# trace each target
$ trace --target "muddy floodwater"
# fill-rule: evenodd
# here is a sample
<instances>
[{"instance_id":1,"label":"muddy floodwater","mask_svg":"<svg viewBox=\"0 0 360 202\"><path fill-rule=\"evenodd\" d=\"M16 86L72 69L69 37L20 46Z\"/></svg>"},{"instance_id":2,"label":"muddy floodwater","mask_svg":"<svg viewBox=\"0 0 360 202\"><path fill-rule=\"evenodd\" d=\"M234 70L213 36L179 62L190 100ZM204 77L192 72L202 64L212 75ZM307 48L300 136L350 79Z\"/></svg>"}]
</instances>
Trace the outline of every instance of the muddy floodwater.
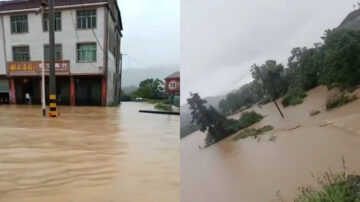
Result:
<instances>
[{"instance_id":1,"label":"muddy floodwater","mask_svg":"<svg viewBox=\"0 0 360 202\"><path fill-rule=\"evenodd\" d=\"M274 126L274 130L262 135L257 139L251 138L241 139L237 141L233 140L234 135L208 148L199 150L199 146L204 146L205 133L197 132L186 137L181 140L181 197L183 201L190 202L258 202L281 201L292 201L298 193L298 187L302 185L312 185L316 187L316 181L312 175L320 175L325 171L343 172L342 155L345 160L345 171L349 174L355 173L360 175L360 99L328 112L324 108L327 97L331 94L325 87L321 86L310 91L303 104L282 109L286 119L281 118L272 102L260 108L256 106L252 109L266 116L263 120L252 126L256 128L268 125ZM309 111L315 109L322 112L315 116L309 116ZM232 116L231 118L239 118L241 113ZM271 136L275 136L275 140L270 141Z\"/></svg>"},{"instance_id":2,"label":"muddy floodwater","mask_svg":"<svg viewBox=\"0 0 360 202\"><path fill-rule=\"evenodd\" d=\"M138 113L138 109L149 109L154 106L143 103L122 103L120 107L57 107L62 116L54 119L41 117L41 106L0 106L0 202L7 202L102 202L168 202L179 201L179 116L174 116Z\"/></svg>"}]
</instances>

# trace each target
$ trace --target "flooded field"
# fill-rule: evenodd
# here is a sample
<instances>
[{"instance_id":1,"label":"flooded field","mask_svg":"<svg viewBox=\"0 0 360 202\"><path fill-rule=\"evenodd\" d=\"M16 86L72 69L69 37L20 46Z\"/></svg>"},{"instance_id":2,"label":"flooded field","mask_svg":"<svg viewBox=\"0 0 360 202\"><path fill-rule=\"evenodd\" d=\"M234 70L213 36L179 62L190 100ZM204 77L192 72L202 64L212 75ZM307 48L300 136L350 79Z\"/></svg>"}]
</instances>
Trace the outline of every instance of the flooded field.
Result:
<instances>
[{"instance_id":1,"label":"flooded field","mask_svg":"<svg viewBox=\"0 0 360 202\"><path fill-rule=\"evenodd\" d=\"M262 121L252 126L257 128L269 124L274 126L274 130L263 135L258 139L250 138L233 141L232 136L206 149L199 149L204 143L205 134L197 132L181 140L181 197L184 202L216 202L220 201L233 202L240 202L279 201L277 195L285 201L292 201L298 192L297 188L302 185L316 185L316 181L312 175L317 175L330 170L337 172L343 171L342 156L344 156L347 174L360 173L360 99L331 111L324 111L325 102L330 93L325 87L321 86L309 92L303 104L282 109L286 119L281 118L273 103L269 103L261 108L255 107L253 109L266 116ZM309 116L309 111L314 109L322 111L318 116ZM232 116L232 118L240 118L240 113ZM276 137L274 141L269 140L270 136Z\"/></svg>"},{"instance_id":2,"label":"flooded field","mask_svg":"<svg viewBox=\"0 0 360 202\"><path fill-rule=\"evenodd\" d=\"M149 109L153 106L143 103L122 103L119 108L87 107L57 107L61 113L60 117L53 119L41 117L41 106L0 106L0 202L7 202L17 201L26 202L101 202L135 201L160 202L179 201L179 116L173 116L137 113L139 109Z\"/></svg>"}]
</instances>

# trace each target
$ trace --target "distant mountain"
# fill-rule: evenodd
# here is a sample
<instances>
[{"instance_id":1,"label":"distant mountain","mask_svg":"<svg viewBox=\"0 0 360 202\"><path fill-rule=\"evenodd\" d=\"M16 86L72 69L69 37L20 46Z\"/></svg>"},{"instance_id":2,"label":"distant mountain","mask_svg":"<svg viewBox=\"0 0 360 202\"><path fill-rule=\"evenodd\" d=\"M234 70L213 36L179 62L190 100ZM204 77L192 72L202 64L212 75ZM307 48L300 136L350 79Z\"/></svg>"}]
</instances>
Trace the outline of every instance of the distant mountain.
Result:
<instances>
[{"instance_id":1,"label":"distant mountain","mask_svg":"<svg viewBox=\"0 0 360 202\"><path fill-rule=\"evenodd\" d=\"M173 73L177 71L179 71L179 66L174 65L172 66L162 66L158 67L138 68L131 68L125 69L123 70L122 79L122 83L123 89L130 86L138 86L140 82L146 79L151 78L157 78L161 80L164 80L164 78Z\"/></svg>"},{"instance_id":2,"label":"distant mountain","mask_svg":"<svg viewBox=\"0 0 360 202\"><path fill-rule=\"evenodd\" d=\"M180 107L181 114L180 119L180 134L181 138L182 138L196 131L197 130L199 130L199 127L197 125L191 124L191 122L192 118L188 103ZM212 106L216 109L218 110L218 106L220 101L226 97L226 95L221 95L223 96L217 96L207 97L203 98L207 101L207 106Z\"/></svg>"},{"instance_id":3,"label":"distant mountain","mask_svg":"<svg viewBox=\"0 0 360 202\"><path fill-rule=\"evenodd\" d=\"M138 86L132 85L131 86L127 86L122 88L122 89L125 94L129 94L137 90Z\"/></svg>"},{"instance_id":4,"label":"distant mountain","mask_svg":"<svg viewBox=\"0 0 360 202\"><path fill-rule=\"evenodd\" d=\"M348 15L343 21L340 25L339 28L342 28L356 30L360 30L360 9L358 9L348 14Z\"/></svg>"}]
</instances>

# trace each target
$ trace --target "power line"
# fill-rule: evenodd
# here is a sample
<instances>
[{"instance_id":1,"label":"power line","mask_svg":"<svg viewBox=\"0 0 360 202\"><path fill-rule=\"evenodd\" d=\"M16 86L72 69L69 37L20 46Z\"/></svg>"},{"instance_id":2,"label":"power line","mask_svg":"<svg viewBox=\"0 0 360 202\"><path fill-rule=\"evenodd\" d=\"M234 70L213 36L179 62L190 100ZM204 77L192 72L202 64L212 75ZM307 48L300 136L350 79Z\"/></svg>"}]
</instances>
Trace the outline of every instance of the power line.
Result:
<instances>
[{"instance_id":1,"label":"power line","mask_svg":"<svg viewBox=\"0 0 360 202\"><path fill-rule=\"evenodd\" d=\"M105 51L102 46L100 42L99 41L98 37L97 37L95 32L93 28L90 28L92 32L92 33L101 49L104 54L105 54ZM107 59L111 61L112 63L116 65L116 62L111 59L107 53ZM84 5L83 7L83 2L84 1L80 0L80 5L83 11L84 9L85 11ZM106 29L108 28L107 26ZM115 58L115 55L114 56Z\"/></svg>"}]
</instances>

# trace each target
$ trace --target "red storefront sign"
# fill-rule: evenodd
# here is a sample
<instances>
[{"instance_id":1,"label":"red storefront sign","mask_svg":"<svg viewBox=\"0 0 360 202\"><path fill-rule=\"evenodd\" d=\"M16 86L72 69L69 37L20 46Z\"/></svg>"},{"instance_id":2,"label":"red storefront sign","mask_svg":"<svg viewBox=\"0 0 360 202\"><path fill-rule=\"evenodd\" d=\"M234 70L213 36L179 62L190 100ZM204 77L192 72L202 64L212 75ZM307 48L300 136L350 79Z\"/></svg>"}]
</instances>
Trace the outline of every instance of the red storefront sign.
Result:
<instances>
[{"instance_id":1,"label":"red storefront sign","mask_svg":"<svg viewBox=\"0 0 360 202\"><path fill-rule=\"evenodd\" d=\"M7 72L9 76L32 76L41 75L42 70L42 66L43 66L41 61L29 61L27 62L24 61L20 62L7 62ZM70 61L68 60L64 60L62 61L56 61L55 64L55 70L57 75L69 75L70 73ZM45 68L45 74L49 75L49 66L50 66L49 62L44 62Z\"/></svg>"}]
</instances>

